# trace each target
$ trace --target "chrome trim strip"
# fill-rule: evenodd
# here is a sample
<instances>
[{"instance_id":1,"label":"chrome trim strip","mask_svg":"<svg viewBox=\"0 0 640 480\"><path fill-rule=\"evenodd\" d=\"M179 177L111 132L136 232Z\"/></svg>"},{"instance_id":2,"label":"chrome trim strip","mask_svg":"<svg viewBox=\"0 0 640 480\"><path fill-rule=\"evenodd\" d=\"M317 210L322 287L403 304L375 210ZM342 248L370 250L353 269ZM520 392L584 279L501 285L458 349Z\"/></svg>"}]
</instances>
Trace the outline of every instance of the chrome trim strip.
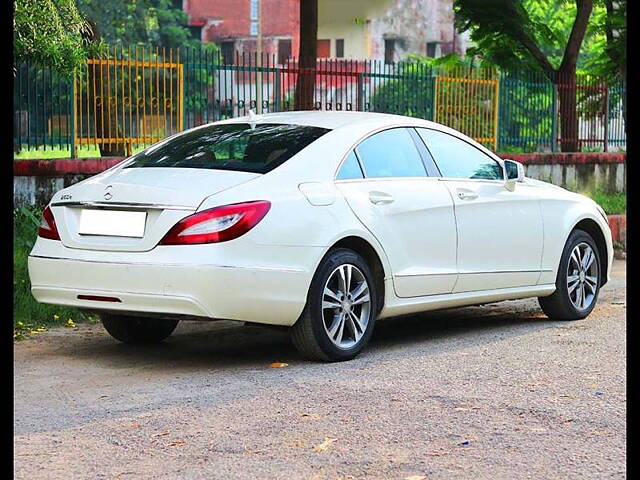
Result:
<instances>
[{"instance_id":1,"label":"chrome trim strip","mask_svg":"<svg viewBox=\"0 0 640 480\"><path fill-rule=\"evenodd\" d=\"M433 273L415 274L395 275L396 278L403 277L409 277L432 276L440 276L459 275L457 274L463 275L486 274L492 274L515 273L529 273L550 272L553 270L549 269L547 270L515 270L509 271L505 270L501 271L484 271L480 272L474 271L462 271L458 273Z\"/></svg>"},{"instance_id":2,"label":"chrome trim strip","mask_svg":"<svg viewBox=\"0 0 640 480\"><path fill-rule=\"evenodd\" d=\"M220 268L270 271L286 273L303 273L306 271L299 269L284 269L272 267L264 267L258 266L254 267L248 266L219 265L213 264L193 264L177 263L173 264L149 262L132 262L93 260L78 259L62 257L54 257L38 255L29 255L29 258L37 258L49 260L78 262L98 264L104 264L134 266L146 266L169 267L201 267ZM123 252L127 254L131 252Z\"/></svg>"},{"instance_id":3,"label":"chrome trim strip","mask_svg":"<svg viewBox=\"0 0 640 480\"><path fill-rule=\"evenodd\" d=\"M83 207L104 208L127 209L128 208L160 209L167 210L181 210L196 211L197 207L146 203L116 203L104 202L82 201L61 201L57 202L52 202L51 206Z\"/></svg>"}]
</instances>

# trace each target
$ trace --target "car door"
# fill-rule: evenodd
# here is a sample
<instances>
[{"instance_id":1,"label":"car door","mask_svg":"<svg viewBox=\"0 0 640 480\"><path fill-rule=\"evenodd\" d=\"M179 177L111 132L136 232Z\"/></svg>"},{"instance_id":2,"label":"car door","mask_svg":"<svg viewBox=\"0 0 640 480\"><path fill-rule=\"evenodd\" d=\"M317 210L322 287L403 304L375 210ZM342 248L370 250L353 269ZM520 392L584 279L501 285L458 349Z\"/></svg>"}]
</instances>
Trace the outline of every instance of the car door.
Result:
<instances>
[{"instance_id":1,"label":"car door","mask_svg":"<svg viewBox=\"0 0 640 480\"><path fill-rule=\"evenodd\" d=\"M451 293L457 277L456 262L456 228L451 195L444 184L438 181L439 172L430 158L423 157L420 149L428 153L414 130L407 128L393 128L375 134L362 141L345 159L336 177L336 186L343 194L354 213L379 241L386 253L391 267L395 292L400 297L411 297L447 293Z\"/></svg>"},{"instance_id":2,"label":"car door","mask_svg":"<svg viewBox=\"0 0 640 480\"><path fill-rule=\"evenodd\" d=\"M432 155L442 174L440 181L450 192L453 197L458 236L457 262L459 277L453 293L536 285L539 278L543 244L543 223L539 201L535 194L535 188L519 182L514 191L506 190L502 165L489 155L465 140L435 129L418 128L417 131Z\"/></svg>"}]
</instances>

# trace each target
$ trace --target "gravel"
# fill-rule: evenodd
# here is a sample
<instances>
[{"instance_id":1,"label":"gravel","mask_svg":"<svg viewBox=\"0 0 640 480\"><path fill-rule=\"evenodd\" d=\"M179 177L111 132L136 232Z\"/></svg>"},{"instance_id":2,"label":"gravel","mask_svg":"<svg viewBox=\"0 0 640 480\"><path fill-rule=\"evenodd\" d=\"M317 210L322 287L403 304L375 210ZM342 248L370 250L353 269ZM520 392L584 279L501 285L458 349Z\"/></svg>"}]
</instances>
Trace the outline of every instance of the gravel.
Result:
<instances>
[{"instance_id":1,"label":"gravel","mask_svg":"<svg viewBox=\"0 0 640 480\"><path fill-rule=\"evenodd\" d=\"M575 322L547 321L534 299L437 312L380 321L368 350L354 361L332 364L311 363L300 358L283 331L231 322L183 322L162 346L132 347L114 342L98 324L54 329L14 345L14 478L35 479L39 478L336 479L444 479L465 477L499 479L626 478L626 263L615 261L613 279L603 290L597 307L587 320ZM287 363L282 369L269 367L272 362Z\"/></svg>"}]
</instances>

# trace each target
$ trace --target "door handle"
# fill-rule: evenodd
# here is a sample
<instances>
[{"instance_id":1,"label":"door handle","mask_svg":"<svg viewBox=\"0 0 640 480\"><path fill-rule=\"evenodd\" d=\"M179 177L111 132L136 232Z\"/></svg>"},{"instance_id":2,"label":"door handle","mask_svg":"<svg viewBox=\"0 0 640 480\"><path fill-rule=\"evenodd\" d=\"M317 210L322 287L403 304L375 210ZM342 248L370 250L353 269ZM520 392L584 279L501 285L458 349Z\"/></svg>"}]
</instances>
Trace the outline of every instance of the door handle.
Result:
<instances>
[{"instance_id":1,"label":"door handle","mask_svg":"<svg viewBox=\"0 0 640 480\"><path fill-rule=\"evenodd\" d=\"M369 199L374 205L387 204L392 203L394 200L393 196L385 192L375 191L370 191L369 194Z\"/></svg>"},{"instance_id":2,"label":"door handle","mask_svg":"<svg viewBox=\"0 0 640 480\"><path fill-rule=\"evenodd\" d=\"M472 200L478 198L478 194L474 193L475 192L463 191L458 191L457 196L462 200Z\"/></svg>"}]
</instances>

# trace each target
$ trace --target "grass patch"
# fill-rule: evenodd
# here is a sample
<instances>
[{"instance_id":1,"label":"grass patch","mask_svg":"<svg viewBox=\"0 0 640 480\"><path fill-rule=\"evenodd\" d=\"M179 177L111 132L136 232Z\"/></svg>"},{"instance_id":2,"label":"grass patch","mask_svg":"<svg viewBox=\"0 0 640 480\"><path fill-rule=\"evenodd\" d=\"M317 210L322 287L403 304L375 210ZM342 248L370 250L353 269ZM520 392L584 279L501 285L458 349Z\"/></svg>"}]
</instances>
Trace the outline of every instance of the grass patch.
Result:
<instances>
[{"instance_id":1,"label":"grass patch","mask_svg":"<svg viewBox=\"0 0 640 480\"><path fill-rule=\"evenodd\" d=\"M36 239L38 226L40 222L40 210L32 207L21 207L14 211L13 265L14 269L13 285L14 289L13 303L14 315L14 339L18 340L44 331L51 326L63 326L74 328L76 322L95 321L92 316L86 314L74 308L37 303L31 293L31 287L27 267L28 255Z\"/></svg>"},{"instance_id":2,"label":"grass patch","mask_svg":"<svg viewBox=\"0 0 640 480\"><path fill-rule=\"evenodd\" d=\"M14 160L41 159L57 159L80 158L100 158L101 156L99 148L95 146L84 146L81 148L77 148L75 157L71 157L71 150L68 148L41 147L35 149L27 150L26 148L17 153L14 152ZM140 145L132 149L132 155L137 153L147 148L149 145Z\"/></svg>"},{"instance_id":3,"label":"grass patch","mask_svg":"<svg viewBox=\"0 0 640 480\"><path fill-rule=\"evenodd\" d=\"M607 214L626 214L626 193L618 193L610 194L600 191L596 191L595 193L588 195L603 208Z\"/></svg>"},{"instance_id":4,"label":"grass patch","mask_svg":"<svg viewBox=\"0 0 640 480\"><path fill-rule=\"evenodd\" d=\"M71 150L68 148L65 149L48 147L38 147L37 149L29 150L24 149L18 153L14 153L14 159L18 160L31 159L50 159L71 158ZM76 151L76 156L73 158L94 158L101 157L100 150L96 147L90 147L88 148L78 148Z\"/></svg>"}]
</instances>

